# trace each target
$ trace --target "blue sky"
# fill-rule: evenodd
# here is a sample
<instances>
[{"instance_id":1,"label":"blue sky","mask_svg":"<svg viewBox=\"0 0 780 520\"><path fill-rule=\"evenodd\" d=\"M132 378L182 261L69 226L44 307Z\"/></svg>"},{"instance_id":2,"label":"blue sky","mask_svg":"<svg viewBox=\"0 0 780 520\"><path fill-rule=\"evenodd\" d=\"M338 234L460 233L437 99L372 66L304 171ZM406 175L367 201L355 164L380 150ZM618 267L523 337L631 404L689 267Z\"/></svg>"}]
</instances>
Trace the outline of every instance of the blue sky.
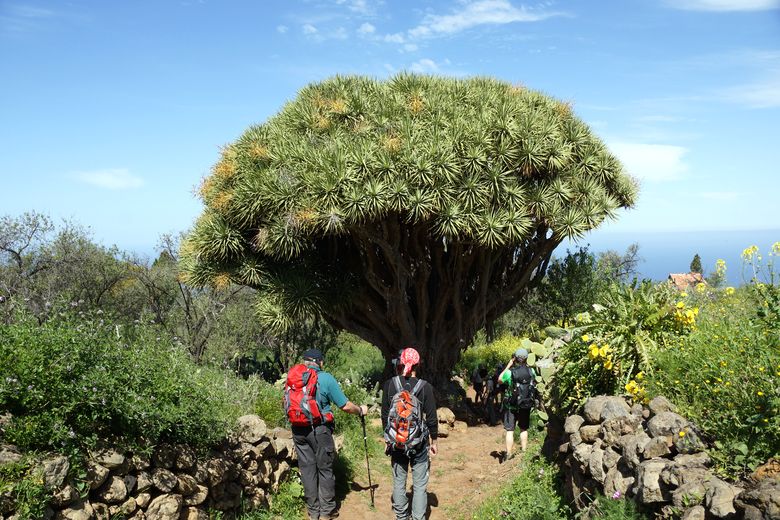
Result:
<instances>
[{"instance_id":1,"label":"blue sky","mask_svg":"<svg viewBox=\"0 0 780 520\"><path fill-rule=\"evenodd\" d=\"M595 233L642 233L652 231L780 229L778 165L780 156L780 0L623 0L522 2L518 0L434 1L323 0L301 1L48 1L2 0L0 12L0 215L35 210L89 225L99 242L150 253L160 234L188 229L202 208L192 192L217 158L220 146L238 137L248 125L264 121L306 84L336 74L365 74L382 78L403 70L459 76L488 75L543 91L573 104L576 113L592 126L643 185L637 207Z\"/></svg>"}]
</instances>

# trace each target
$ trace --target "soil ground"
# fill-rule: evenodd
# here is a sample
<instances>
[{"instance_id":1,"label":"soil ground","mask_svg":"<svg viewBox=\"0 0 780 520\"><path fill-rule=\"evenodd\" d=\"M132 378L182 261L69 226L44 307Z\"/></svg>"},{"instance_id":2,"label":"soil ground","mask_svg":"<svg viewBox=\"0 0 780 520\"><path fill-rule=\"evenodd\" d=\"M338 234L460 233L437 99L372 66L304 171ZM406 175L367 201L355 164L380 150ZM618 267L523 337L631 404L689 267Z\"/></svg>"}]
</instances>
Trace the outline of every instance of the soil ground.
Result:
<instances>
[{"instance_id":1,"label":"soil ground","mask_svg":"<svg viewBox=\"0 0 780 520\"><path fill-rule=\"evenodd\" d=\"M430 478L428 488L429 520L460 519L469 519L485 499L497 493L501 486L509 481L518 470L519 456L505 464L499 464L498 455L504 448L504 430L501 425L493 426L481 424L469 427L466 431L451 431L448 437L438 439L439 453L431 459ZM385 520L394 518L391 507L392 480L389 458L385 458L380 467L375 467L377 463L372 464L372 480L375 487L375 508L371 508L370 494L364 468L355 478L351 490L342 503L340 510L340 519L349 520ZM408 478L407 490L411 490L411 473Z\"/></svg>"}]
</instances>

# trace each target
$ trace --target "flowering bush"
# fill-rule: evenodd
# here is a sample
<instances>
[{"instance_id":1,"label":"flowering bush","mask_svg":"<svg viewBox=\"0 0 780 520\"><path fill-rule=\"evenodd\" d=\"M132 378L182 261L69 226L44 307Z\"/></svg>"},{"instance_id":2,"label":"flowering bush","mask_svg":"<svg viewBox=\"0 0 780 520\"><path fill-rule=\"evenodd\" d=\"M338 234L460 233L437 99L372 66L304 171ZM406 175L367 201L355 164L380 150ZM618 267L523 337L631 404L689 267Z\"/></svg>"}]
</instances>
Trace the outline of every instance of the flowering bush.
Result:
<instances>
[{"instance_id":1,"label":"flowering bush","mask_svg":"<svg viewBox=\"0 0 780 520\"><path fill-rule=\"evenodd\" d=\"M630 388L636 391L635 399L642 401L645 397L635 379L637 372L651 373L653 368L652 356L657 349L693 329L698 308L687 308L685 302L675 302L676 292L666 284L654 285L648 282L623 286L614 286L594 308L594 312L586 319L578 320L582 324L576 330L580 335L567 344L558 361L559 366L554 376L551 391L552 406L558 412L567 413L593 395L631 393L627 387L633 379L635 383Z\"/></svg>"}]
</instances>

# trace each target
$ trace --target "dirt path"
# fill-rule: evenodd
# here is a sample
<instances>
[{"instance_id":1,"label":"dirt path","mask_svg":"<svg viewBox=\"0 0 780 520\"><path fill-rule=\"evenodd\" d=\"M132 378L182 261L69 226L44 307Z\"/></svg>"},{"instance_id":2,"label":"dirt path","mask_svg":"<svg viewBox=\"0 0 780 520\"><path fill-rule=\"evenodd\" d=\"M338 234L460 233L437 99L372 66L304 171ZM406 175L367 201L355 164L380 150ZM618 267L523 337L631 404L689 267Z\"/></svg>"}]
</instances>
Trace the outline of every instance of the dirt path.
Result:
<instances>
[{"instance_id":1,"label":"dirt path","mask_svg":"<svg viewBox=\"0 0 780 520\"><path fill-rule=\"evenodd\" d=\"M439 454L432 458L428 489L430 514L428 520L468 519L484 500L495 493L501 485L509 481L510 475L517 471L517 458L506 464L498 464L497 454L503 449L504 431L502 426L477 425L469 427L466 431L451 431L448 437L439 439ZM355 478L353 489L342 502L340 519L348 520L359 519L376 520L393 519L391 505L392 481L389 458L381 461L382 466L375 468L376 463L372 464L372 480L377 487L375 493L375 509L371 509L369 491L359 488L368 484L364 468ZM407 489L411 489L411 478L410 474Z\"/></svg>"}]
</instances>

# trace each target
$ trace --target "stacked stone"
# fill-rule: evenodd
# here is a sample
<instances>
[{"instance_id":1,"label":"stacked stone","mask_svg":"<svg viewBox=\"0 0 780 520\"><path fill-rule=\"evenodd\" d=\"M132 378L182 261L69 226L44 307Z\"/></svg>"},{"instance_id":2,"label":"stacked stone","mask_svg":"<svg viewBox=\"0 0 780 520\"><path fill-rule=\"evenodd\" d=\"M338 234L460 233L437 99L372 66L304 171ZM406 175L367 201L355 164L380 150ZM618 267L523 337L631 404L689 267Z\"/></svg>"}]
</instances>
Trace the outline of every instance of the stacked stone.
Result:
<instances>
[{"instance_id":1,"label":"stacked stone","mask_svg":"<svg viewBox=\"0 0 780 520\"><path fill-rule=\"evenodd\" d=\"M455 413L450 408L444 407L437 408L438 428L438 437L445 438L449 436L451 432L462 432L467 430L468 426L466 422L457 420Z\"/></svg>"},{"instance_id":2,"label":"stacked stone","mask_svg":"<svg viewBox=\"0 0 780 520\"><path fill-rule=\"evenodd\" d=\"M587 497L599 492L608 497L631 498L663 518L682 518L686 520L718 518L743 518L759 519L778 518L770 508L771 496L750 501L753 516L746 516L747 507L736 500L743 490L720 479L710 470L711 460L695 426L677 413L669 401L662 397L655 397L646 408L635 403L632 407L622 396L598 396L589 399L584 406L582 414L569 416L563 425L569 441L560 446L560 452L565 454L566 492L580 510L587 508ZM780 481L775 481L779 485L771 488L780 491Z\"/></svg>"},{"instance_id":3,"label":"stacked stone","mask_svg":"<svg viewBox=\"0 0 780 520\"><path fill-rule=\"evenodd\" d=\"M42 467L44 483L53 495L46 517L58 520L109 520L113 518L126 518L136 520L208 520L208 509L234 513L241 507L248 509L267 507L272 495L288 475L295 458L291 432L279 428L269 431L264 421L255 415L239 417L235 434L205 456L199 458L193 449L184 445L160 445L149 458L142 455L125 453L109 448L90 453L84 486L88 487L87 498L81 498L77 483L69 475L71 467L67 457L58 456L43 460ZM17 518L12 511L0 511L0 520L11 520Z\"/></svg>"}]
</instances>

